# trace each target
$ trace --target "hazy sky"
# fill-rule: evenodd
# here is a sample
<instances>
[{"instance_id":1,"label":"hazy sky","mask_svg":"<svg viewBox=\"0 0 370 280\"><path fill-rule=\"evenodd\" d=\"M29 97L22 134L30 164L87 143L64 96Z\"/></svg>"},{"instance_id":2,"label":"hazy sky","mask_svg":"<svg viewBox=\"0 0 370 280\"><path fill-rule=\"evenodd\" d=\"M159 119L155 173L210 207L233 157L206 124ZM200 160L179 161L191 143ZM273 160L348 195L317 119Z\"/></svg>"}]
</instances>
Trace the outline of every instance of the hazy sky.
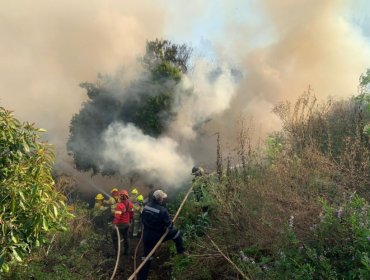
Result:
<instances>
[{"instance_id":1,"label":"hazy sky","mask_svg":"<svg viewBox=\"0 0 370 280\"><path fill-rule=\"evenodd\" d=\"M295 99L311 85L317 96L324 98L328 96L347 97L355 94L359 76L370 66L370 2L365 0L350 1L342 0L205 0L190 1L138 0L133 1L111 0L65 0L61 1L39 0L13 0L0 2L0 106L15 111L15 115L21 119L31 121L48 130L48 139L57 146L57 159L65 158L65 143L68 137L68 128L71 117L78 112L86 97L84 91L77 86L82 81L94 82L98 73L114 73L122 68L128 80L134 77L138 66L137 59L144 51L146 39L167 38L177 43L187 43L193 47L195 57L206 57L211 63L225 65L240 70L243 76L231 100L227 99L228 106L214 118L208 129L233 133L231 124L241 115L253 115L267 131L277 126L277 120L271 114L271 108L276 102L286 99Z\"/></svg>"}]
</instances>

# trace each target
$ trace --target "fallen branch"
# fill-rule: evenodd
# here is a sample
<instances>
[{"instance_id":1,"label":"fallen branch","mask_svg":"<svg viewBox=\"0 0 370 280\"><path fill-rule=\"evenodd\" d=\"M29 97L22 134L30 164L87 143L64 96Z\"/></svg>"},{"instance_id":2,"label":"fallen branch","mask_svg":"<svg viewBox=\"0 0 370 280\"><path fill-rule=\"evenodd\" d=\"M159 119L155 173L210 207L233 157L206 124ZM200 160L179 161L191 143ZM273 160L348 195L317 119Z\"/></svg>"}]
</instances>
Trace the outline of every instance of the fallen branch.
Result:
<instances>
[{"instance_id":1,"label":"fallen branch","mask_svg":"<svg viewBox=\"0 0 370 280\"><path fill-rule=\"evenodd\" d=\"M213 245L227 261L242 275L244 279L249 280L251 279L245 275L240 269L229 257L225 255L213 240L207 235L208 239L210 240Z\"/></svg>"}]
</instances>

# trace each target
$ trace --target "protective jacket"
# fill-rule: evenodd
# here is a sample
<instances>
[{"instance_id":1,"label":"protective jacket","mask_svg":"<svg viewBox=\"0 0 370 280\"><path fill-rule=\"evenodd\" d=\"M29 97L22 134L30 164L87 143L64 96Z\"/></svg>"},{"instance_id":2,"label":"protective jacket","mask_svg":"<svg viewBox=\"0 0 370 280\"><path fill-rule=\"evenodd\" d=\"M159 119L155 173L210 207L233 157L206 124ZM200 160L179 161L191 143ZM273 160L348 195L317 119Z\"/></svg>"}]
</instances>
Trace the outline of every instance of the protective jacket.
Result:
<instances>
[{"instance_id":1,"label":"protective jacket","mask_svg":"<svg viewBox=\"0 0 370 280\"><path fill-rule=\"evenodd\" d=\"M173 229L173 224L171 219L169 216L167 209L158 203L154 200L153 200L144 206L142 213L142 222L145 229L145 233L160 236L165 232L166 228Z\"/></svg>"},{"instance_id":2,"label":"protective jacket","mask_svg":"<svg viewBox=\"0 0 370 280\"><path fill-rule=\"evenodd\" d=\"M131 201L127 199L117 203L115 210L113 224L122 224L127 223L128 225L133 217L133 205Z\"/></svg>"},{"instance_id":3,"label":"protective jacket","mask_svg":"<svg viewBox=\"0 0 370 280\"><path fill-rule=\"evenodd\" d=\"M144 245L144 256L147 256L161 237L165 232L167 227L169 230L164 240L165 241L172 239L175 243L177 252L180 253L184 252L183 241L181 235L179 231L173 227L173 223L170 217L166 208L158 203L154 198L148 204L144 206L142 214L142 223L144 227L143 241ZM150 259L143 267L139 273L137 279L140 280L145 280L147 279L151 263Z\"/></svg>"},{"instance_id":4,"label":"protective jacket","mask_svg":"<svg viewBox=\"0 0 370 280\"><path fill-rule=\"evenodd\" d=\"M115 209L118 203L118 197L117 199L114 197L110 197L108 201L106 202L109 206L110 204L111 212L114 216L115 212Z\"/></svg>"}]
</instances>

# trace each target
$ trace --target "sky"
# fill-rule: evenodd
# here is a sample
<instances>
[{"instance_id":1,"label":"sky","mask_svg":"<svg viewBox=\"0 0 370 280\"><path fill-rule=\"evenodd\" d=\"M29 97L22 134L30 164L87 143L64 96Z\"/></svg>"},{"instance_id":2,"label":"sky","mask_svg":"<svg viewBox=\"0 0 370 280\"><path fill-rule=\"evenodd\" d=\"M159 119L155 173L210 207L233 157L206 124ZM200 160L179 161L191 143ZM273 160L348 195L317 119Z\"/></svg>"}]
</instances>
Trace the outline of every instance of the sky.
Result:
<instances>
[{"instance_id":1,"label":"sky","mask_svg":"<svg viewBox=\"0 0 370 280\"><path fill-rule=\"evenodd\" d=\"M358 78L370 65L370 2L365 0L234 0L196 1L104 0L57 1L41 0L14 0L0 2L0 105L10 110L23 121L35 122L48 131L46 138L56 146L57 164L72 172L73 165L65 150L65 144L68 138L69 123L73 115L78 113L87 95L77 84L85 81L94 82L98 73L111 74L121 71L128 82L137 75L139 67L138 59L145 49L145 41L157 38L169 39L177 43L186 43L194 48L194 65L198 65L189 80L193 80L199 92L208 98L210 91L220 92L205 111L212 112L212 120L205 129L207 133L221 132L225 139L232 138L236 131L235 124L240 116L253 117L257 124L260 136L280 127L279 121L271 112L273 105L284 100L294 100L310 87L321 100L330 97L345 98L356 94ZM236 69L243 75L237 85L229 86L229 80L225 79L215 85L205 85L199 69L205 69L205 63L197 61L206 59L210 68L218 64L224 68ZM188 142L189 146L194 146L193 152L185 156L187 165L202 163L201 157L213 159L214 147L210 145L200 148L203 144ZM202 107L195 104L199 116ZM189 116L189 112L183 111L181 117ZM178 147L179 142L170 147ZM196 159L194 153L200 156Z\"/></svg>"}]
</instances>

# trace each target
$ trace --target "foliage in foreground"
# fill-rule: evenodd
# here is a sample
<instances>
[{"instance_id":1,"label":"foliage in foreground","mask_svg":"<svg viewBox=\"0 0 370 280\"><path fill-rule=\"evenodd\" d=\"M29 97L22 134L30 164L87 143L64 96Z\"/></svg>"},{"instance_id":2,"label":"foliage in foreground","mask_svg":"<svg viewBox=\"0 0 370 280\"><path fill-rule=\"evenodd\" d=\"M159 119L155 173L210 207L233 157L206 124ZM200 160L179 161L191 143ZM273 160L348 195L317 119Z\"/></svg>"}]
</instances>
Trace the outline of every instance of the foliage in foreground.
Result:
<instances>
[{"instance_id":1,"label":"foliage in foreground","mask_svg":"<svg viewBox=\"0 0 370 280\"><path fill-rule=\"evenodd\" d=\"M8 111L0 106L0 223L1 227L0 242L0 273L9 271L9 265L16 262L21 262L34 248L46 243L48 232L66 230L66 222L70 215L66 209L63 196L55 190L54 183L51 173L54 156L50 145L39 141L42 130L29 123L21 123Z\"/></svg>"},{"instance_id":2,"label":"foliage in foreground","mask_svg":"<svg viewBox=\"0 0 370 280\"><path fill-rule=\"evenodd\" d=\"M52 273L54 279L60 280L103 279L108 279L114 265L114 259L106 257L107 250L111 249L111 243L107 241L104 234L99 234L94 231L92 222L90 218L91 212L84 203L75 203L74 208L75 218L69 221L68 230L64 232L57 233L51 236L48 245L39 248L29 255L23 264L12 268L11 272L5 275L5 279L13 280L34 279L48 279Z\"/></svg>"},{"instance_id":3,"label":"foliage in foreground","mask_svg":"<svg viewBox=\"0 0 370 280\"><path fill-rule=\"evenodd\" d=\"M298 239L294 230L294 217L292 216L285 232L282 238L282 242L277 255L272 259L267 259L262 257L255 251L248 249L241 251L242 257L238 263L255 278L262 279L370 279L370 216L369 205L364 199L357 196L352 196L343 205L338 208L329 205L323 200L323 211L320 215L320 219L318 223L311 226L308 239Z\"/></svg>"}]
</instances>

